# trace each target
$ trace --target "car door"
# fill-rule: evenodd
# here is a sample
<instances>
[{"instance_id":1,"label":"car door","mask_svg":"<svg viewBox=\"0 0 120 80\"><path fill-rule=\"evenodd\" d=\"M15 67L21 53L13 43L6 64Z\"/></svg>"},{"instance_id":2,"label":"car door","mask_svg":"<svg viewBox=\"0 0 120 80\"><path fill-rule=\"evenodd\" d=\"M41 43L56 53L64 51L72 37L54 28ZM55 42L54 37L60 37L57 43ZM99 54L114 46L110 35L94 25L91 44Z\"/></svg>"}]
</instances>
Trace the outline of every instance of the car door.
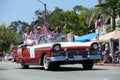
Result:
<instances>
[{"instance_id":1,"label":"car door","mask_svg":"<svg viewBox=\"0 0 120 80\"><path fill-rule=\"evenodd\" d=\"M30 54L28 48L24 47L26 48L22 48L22 56L24 60L25 64L27 64L31 63Z\"/></svg>"}]
</instances>

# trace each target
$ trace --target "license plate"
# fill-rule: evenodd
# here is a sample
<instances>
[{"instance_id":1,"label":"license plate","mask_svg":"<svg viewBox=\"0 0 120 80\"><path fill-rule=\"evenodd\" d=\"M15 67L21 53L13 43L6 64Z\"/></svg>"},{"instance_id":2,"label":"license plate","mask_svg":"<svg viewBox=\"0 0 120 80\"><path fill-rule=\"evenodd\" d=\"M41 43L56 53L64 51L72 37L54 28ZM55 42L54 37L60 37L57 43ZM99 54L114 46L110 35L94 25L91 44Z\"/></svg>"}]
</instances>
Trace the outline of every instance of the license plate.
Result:
<instances>
[{"instance_id":1,"label":"license plate","mask_svg":"<svg viewBox=\"0 0 120 80\"><path fill-rule=\"evenodd\" d=\"M82 56L74 56L74 60L81 60L82 58Z\"/></svg>"},{"instance_id":2,"label":"license plate","mask_svg":"<svg viewBox=\"0 0 120 80\"><path fill-rule=\"evenodd\" d=\"M87 58L88 55L83 55L83 58Z\"/></svg>"}]
</instances>

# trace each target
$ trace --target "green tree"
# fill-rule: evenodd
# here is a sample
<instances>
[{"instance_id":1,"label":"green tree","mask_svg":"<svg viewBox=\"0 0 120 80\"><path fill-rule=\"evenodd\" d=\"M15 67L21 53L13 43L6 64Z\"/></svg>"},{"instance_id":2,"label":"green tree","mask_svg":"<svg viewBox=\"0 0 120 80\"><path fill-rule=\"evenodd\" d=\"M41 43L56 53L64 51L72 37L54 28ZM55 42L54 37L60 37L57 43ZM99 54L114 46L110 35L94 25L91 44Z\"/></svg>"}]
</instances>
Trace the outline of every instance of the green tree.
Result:
<instances>
[{"instance_id":1,"label":"green tree","mask_svg":"<svg viewBox=\"0 0 120 80\"><path fill-rule=\"evenodd\" d=\"M22 40L22 35L26 27L30 27L32 29L34 29L33 26L30 26L28 23L24 22L23 22L19 20L20 21L15 21L11 22L10 26L9 26L13 32L17 33L19 36L19 40Z\"/></svg>"},{"instance_id":2,"label":"green tree","mask_svg":"<svg viewBox=\"0 0 120 80\"><path fill-rule=\"evenodd\" d=\"M55 13L63 12L63 9L61 9L57 7L55 9L51 14L52 15L57 14Z\"/></svg>"},{"instance_id":3,"label":"green tree","mask_svg":"<svg viewBox=\"0 0 120 80\"><path fill-rule=\"evenodd\" d=\"M73 7L73 10L77 13L83 11L81 10L88 11L89 11L89 9L85 7L80 5L75 5L77 6Z\"/></svg>"},{"instance_id":4,"label":"green tree","mask_svg":"<svg viewBox=\"0 0 120 80\"><path fill-rule=\"evenodd\" d=\"M73 9L77 14L78 12L79 20L79 30L82 34L94 32L95 31L94 24L94 20L97 14L96 13L96 9L89 9L83 6L78 6L78 5L73 8ZM90 19L91 21L90 25L87 24L87 20Z\"/></svg>"},{"instance_id":5,"label":"green tree","mask_svg":"<svg viewBox=\"0 0 120 80\"><path fill-rule=\"evenodd\" d=\"M17 43L18 39L18 36L15 32L14 33L10 27L6 27L5 25L0 25L0 48L1 52L3 50L7 51L5 50L9 50L10 44L13 43Z\"/></svg>"},{"instance_id":6,"label":"green tree","mask_svg":"<svg viewBox=\"0 0 120 80\"><path fill-rule=\"evenodd\" d=\"M118 0L117 4L116 5L117 9L116 7L116 10L118 13L120 18L120 0Z\"/></svg>"},{"instance_id":7,"label":"green tree","mask_svg":"<svg viewBox=\"0 0 120 80\"><path fill-rule=\"evenodd\" d=\"M72 31L73 31L76 35L80 33L78 32L77 31L79 19L78 15L73 11L62 11L60 8L59 11L57 7L56 9L58 10L53 11L54 13L53 12L50 18L50 22L52 25L53 30L56 26L61 26L61 28L65 25L67 25L67 29L63 29L62 32L64 33L68 33Z\"/></svg>"}]
</instances>

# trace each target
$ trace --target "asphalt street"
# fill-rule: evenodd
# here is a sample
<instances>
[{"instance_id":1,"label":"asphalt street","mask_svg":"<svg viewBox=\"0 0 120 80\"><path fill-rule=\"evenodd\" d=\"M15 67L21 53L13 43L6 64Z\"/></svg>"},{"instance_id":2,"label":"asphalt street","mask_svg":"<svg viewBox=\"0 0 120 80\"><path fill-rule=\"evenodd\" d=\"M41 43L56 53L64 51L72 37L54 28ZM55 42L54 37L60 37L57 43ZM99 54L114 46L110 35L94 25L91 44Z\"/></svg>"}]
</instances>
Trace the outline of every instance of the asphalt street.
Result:
<instances>
[{"instance_id":1,"label":"asphalt street","mask_svg":"<svg viewBox=\"0 0 120 80\"><path fill-rule=\"evenodd\" d=\"M120 80L120 67L110 66L101 66L95 65L93 69L94 70L84 70L80 64L70 65L62 65L60 69L57 71L45 71L43 67L37 66L30 66L30 68L28 69L22 69L20 68L20 64L19 64L12 62L0 62L0 80Z\"/></svg>"}]
</instances>

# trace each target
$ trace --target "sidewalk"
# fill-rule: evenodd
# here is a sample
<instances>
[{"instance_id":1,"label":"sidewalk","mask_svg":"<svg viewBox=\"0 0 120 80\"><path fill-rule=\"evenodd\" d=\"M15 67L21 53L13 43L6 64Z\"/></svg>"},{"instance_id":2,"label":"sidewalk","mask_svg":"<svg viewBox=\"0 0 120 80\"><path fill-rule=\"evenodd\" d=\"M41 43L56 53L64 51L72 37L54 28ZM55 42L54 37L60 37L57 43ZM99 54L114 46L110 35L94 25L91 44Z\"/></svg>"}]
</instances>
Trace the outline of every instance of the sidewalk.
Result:
<instances>
[{"instance_id":1,"label":"sidewalk","mask_svg":"<svg viewBox=\"0 0 120 80\"><path fill-rule=\"evenodd\" d=\"M104 66L111 66L120 67L120 63L107 63L101 64L103 63L98 63L95 65Z\"/></svg>"}]
</instances>

